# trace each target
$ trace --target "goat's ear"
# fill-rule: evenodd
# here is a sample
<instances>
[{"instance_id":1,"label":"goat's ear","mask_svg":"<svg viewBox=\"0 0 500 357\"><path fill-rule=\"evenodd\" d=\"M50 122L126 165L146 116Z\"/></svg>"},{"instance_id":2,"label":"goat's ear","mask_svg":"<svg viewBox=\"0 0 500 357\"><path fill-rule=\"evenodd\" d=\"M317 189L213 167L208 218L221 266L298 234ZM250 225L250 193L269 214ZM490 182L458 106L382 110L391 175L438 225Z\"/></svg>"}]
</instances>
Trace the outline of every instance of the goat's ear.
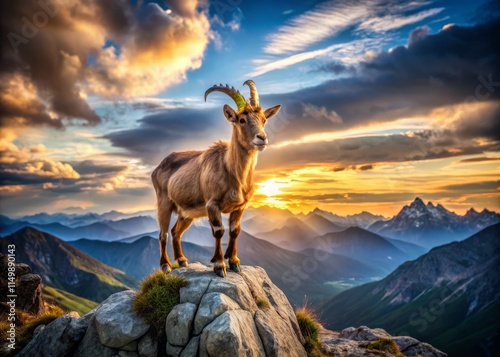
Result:
<instances>
[{"instance_id":1,"label":"goat's ear","mask_svg":"<svg viewBox=\"0 0 500 357\"><path fill-rule=\"evenodd\" d=\"M223 110L225 118L230 122L236 122L238 118L237 115L237 114L228 104L224 105Z\"/></svg>"},{"instance_id":2,"label":"goat's ear","mask_svg":"<svg viewBox=\"0 0 500 357\"><path fill-rule=\"evenodd\" d=\"M267 120L271 118L277 114L281 108L281 105L276 105L276 106L269 108L265 110L264 114Z\"/></svg>"}]
</instances>

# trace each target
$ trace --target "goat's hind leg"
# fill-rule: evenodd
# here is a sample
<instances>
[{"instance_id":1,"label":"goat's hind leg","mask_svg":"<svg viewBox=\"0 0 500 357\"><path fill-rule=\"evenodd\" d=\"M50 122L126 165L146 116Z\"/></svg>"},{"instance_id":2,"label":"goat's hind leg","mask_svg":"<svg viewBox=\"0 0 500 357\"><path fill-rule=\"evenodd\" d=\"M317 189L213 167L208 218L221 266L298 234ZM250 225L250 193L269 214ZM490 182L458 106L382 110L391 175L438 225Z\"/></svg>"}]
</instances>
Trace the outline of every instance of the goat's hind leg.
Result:
<instances>
[{"instance_id":1,"label":"goat's hind leg","mask_svg":"<svg viewBox=\"0 0 500 357\"><path fill-rule=\"evenodd\" d=\"M158 221L160 228L159 240L160 250L160 267L163 272L167 274L172 270L171 266L171 262L169 260L167 252L168 235L168 231L170 223L171 215L175 206L174 203L167 198L158 198Z\"/></svg>"},{"instance_id":2,"label":"goat's hind leg","mask_svg":"<svg viewBox=\"0 0 500 357\"><path fill-rule=\"evenodd\" d=\"M171 231L172 235L172 242L174 255L174 259L176 259L180 267L188 267L188 259L184 255L182 251L181 241L182 235L190 226L194 220L192 218L184 217L179 212L177 220L174 226Z\"/></svg>"}]
</instances>

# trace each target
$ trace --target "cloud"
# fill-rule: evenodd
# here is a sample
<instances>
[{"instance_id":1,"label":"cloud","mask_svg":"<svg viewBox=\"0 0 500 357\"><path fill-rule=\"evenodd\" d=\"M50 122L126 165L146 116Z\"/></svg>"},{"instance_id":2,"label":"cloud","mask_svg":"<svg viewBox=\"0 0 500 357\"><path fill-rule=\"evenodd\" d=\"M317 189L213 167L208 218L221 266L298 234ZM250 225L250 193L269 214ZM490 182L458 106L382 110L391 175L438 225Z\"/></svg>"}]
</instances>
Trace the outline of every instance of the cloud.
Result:
<instances>
[{"instance_id":1,"label":"cloud","mask_svg":"<svg viewBox=\"0 0 500 357\"><path fill-rule=\"evenodd\" d=\"M444 8L435 8L433 9L425 10L409 16L392 15L387 15L385 16L372 18L364 21L358 26L358 29L367 31L376 32L384 32L403 27L403 26L419 22L427 18L438 14L444 10Z\"/></svg>"},{"instance_id":2,"label":"cloud","mask_svg":"<svg viewBox=\"0 0 500 357\"><path fill-rule=\"evenodd\" d=\"M498 191L500 188L500 181L488 181L469 183L462 184L446 185L441 188L448 191L462 191L470 193L488 193Z\"/></svg>"},{"instance_id":3,"label":"cloud","mask_svg":"<svg viewBox=\"0 0 500 357\"><path fill-rule=\"evenodd\" d=\"M47 125L60 128L69 120L79 119L90 125L98 124L101 119L87 102L88 94L109 97L147 95L154 94L184 79L186 71L200 67L204 51L211 37L205 2L194 1L165 1L166 5L172 10L169 14L156 4L149 3L136 11L127 0L95 0L80 2L75 0L59 1L42 0L29 2L9 2L4 5L2 13L2 35L1 46L3 55L0 64L0 101L2 109L0 115L3 124L22 125Z\"/></svg>"},{"instance_id":4,"label":"cloud","mask_svg":"<svg viewBox=\"0 0 500 357\"><path fill-rule=\"evenodd\" d=\"M64 163L47 159L37 159L25 163L7 164L0 164L0 185L18 185L37 184L51 182L56 182L62 180L75 180L80 178L79 173L75 171L71 165Z\"/></svg>"},{"instance_id":5,"label":"cloud","mask_svg":"<svg viewBox=\"0 0 500 357\"><path fill-rule=\"evenodd\" d=\"M317 6L313 9L291 19L289 23L279 28L277 32L268 37L268 42L264 48L265 52L271 54L281 54L302 51L312 45L330 37L338 33L347 27L358 22L360 18L367 18L373 10L369 5L358 2L348 2L328 1Z\"/></svg>"},{"instance_id":6,"label":"cloud","mask_svg":"<svg viewBox=\"0 0 500 357\"><path fill-rule=\"evenodd\" d=\"M483 142L474 138L467 139L461 138L452 130L436 131L426 130L428 131L412 132L406 134L376 135L326 141L306 142L278 147L271 146L266 152L260 155L258 168L264 170L291 170L306 166L322 165L327 166L333 166L333 171L338 172L348 169L353 169L364 171L371 169L377 164L431 160L466 155L482 154L486 152L496 152L500 150L500 141L493 142L489 141Z\"/></svg>"},{"instance_id":7,"label":"cloud","mask_svg":"<svg viewBox=\"0 0 500 357\"><path fill-rule=\"evenodd\" d=\"M220 108L204 110L181 108L170 110L147 116L141 119L137 128L113 132L103 136L110 140L113 146L125 149L133 157L139 157L148 164L159 164L160 160L173 151L196 149L203 149L218 139L230 139L230 125L224 118Z\"/></svg>"},{"instance_id":8,"label":"cloud","mask_svg":"<svg viewBox=\"0 0 500 357\"><path fill-rule=\"evenodd\" d=\"M364 1L327 1L300 15L294 17L267 38L267 43L264 47L264 52L275 55L297 52L301 52L314 45L350 29L365 34L373 33L382 34L388 31L397 29L410 24L416 23L440 13L445 8L432 8L412 14L407 13L430 3L426 1L418 1L406 2L394 1L388 2L377 0L368 2Z\"/></svg>"},{"instance_id":9,"label":"cloud","mask_svg":"<svg viewBox=\"0 0 500 357\"><path fill-rule=\"evenodd\" d=\"M500 161L500 157L474 157L476 158L471 158L459 160L458 162L461 163L468 163L485 162L496 161Z\"/></svg>"},{"instance_id":10,"label":"cloud","mask_svg":"<svg viewBox=\"0 0 500 357\"><path fill-rule=\"evenodd\" d=\"M302 89L292 93L269 95L265 97L269 102L283 104L286 124L274 137L274 143L287 141L294 137L323 132L344 130L348 128L381 122L389 122L403 118L431 116L433 111L438 108L470 103L481 102L489 103L498 101L500 94L498 87L500 80L500 55L492 33L500 31L500 19L490 22L469 27L453 26L434 34L424 35L423 29L417 29L418 36L411 34L412 43L379 53L360 63L355 74L350 76L327 81L317 86ZM457 130L457 134L464 135L468 132L474 135L479 135L479 131L494 137L493 130L497 128L495 123L491 118L494 114L483 113L488 117L484 119L474 116L476 120L461 120L462 130ZM314 119L304 117L304 105L310 105L330 111L335 111L342 120L342 125L333 126L325 120L321 126ZM496 105L489 108L496 114Z\"/></svg>"}]
</instances>

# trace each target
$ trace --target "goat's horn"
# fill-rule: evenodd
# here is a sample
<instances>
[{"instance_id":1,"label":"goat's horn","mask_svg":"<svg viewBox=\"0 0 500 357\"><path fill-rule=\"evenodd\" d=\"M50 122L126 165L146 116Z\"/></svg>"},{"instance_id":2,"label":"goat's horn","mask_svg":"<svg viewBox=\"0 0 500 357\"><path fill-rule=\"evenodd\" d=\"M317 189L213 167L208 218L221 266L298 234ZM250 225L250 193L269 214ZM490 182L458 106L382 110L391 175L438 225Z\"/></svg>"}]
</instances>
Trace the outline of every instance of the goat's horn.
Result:
<instances>
[{"instance_id":1,"label":"goat's horn","mask_svg":"<svg viewBox=\"0 0 500 357\"><path fill-rule=\"evenodd\" d=\"M246 80L243 85L247 85L250 89L250 105L253 107L258 107L259 105L259 98L257 89L255 84L253 80Z\"/></svg>"},{"instance_id":2,"label":"goat's horn","mask_svg":"<svg viewBox=\"0 0 500 357\"><path fill-rule=\"evenodd\" d=\"M237 110L240 111L244 108L245 108L246 104L245 98L239 92L234 89L234 87L230 89L228 86L223 86L222 84L219 86L215 85L210 88L205 92L205 96L204 97L206 102L206 100L209 94L216 91L224 93L231 97L234 101L237 107Z\"/></svg>"}]
</instances>

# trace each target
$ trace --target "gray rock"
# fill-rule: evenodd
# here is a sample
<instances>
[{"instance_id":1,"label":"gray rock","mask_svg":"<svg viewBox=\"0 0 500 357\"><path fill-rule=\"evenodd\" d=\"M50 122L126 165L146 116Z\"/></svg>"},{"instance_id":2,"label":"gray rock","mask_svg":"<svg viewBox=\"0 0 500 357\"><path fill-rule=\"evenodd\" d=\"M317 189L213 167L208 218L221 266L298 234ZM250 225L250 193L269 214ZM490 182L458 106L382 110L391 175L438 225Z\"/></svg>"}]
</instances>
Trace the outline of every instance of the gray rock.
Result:
<instances>
[{"instance_id":1,"label":"gray rock","mask_svg":"<svg viewBox=\"0 0 500 357\"><path fill-rule=\"evenodd\" d=\"M395 336L397 337L393 337L393 339L398 346L401 351L403 351L407 349L412 346L418 345L421 342L416 339L408 336Z\"/></svg>"},{"instance_id":2,"label":"gray rock","mask_svg":"<svg viewBox=\"0 0 500 357\"><path fill-rule=\"evenodd\" d=\"M197 307L195 304L189 303L182 303L184 304L179 304L174 307L167 317L165 329L168 343L177 346L185 346L189 341L190 334L192 330L193 322Z\"/></svg>"},{"instance_id":3,"label":"gray rock","mask_svg":"<svg viewBox=\"0 0 500 357\"><path fill-rule=\"evenodd\" d=\"M42 324L38 326L37 326L33 332L33 337L34 337L44 330L46 325Z\"/></svg>"},{"instance_id":4,"label":"gray rock","mask_svg":"<svg viewBox=\"0 0 500 357\"><path fill-rule=\"evenodd\" d=\"M17 296L16 307L33 314L42 314L45 312L45 308L42 290L43 289L42 280L38 274L26 273L16 278L16 292Z\"/></svg>"},{"instance_id":5,"label":"gray rock","mask_svg":"<svg viewBox=\"0 0 500 357\"><path fill-rule=\"evenodd\" d=\"M322 350L326 355L331 356L336 356L363 357L367 356L374 357L381 357L381 354L373 354L366 351L367 344L364 344L364 347L360 346L360 342L352 340L343 339L337 338L331 338L322 341Z\"/></svg>"},{"instance_id":6,"label":"gray rock","mask_svg":"<svg viewBox=\"0 0 500 357\"><path fill-rule=\"evenodd\" d=\"M241 310L234 310L224 312L203 330L200 343L200 357L209 356L227 357L242 356L265 356L264 348L253 321L252 312Z\"/></svg>"},{"instance_id":7,"label":"gray rock","mask_svg":"<svg viewBox=\"0 0 500 357\"><path fill-rule=\"evenodd\" d=\"M201 277L189 279L189 283L187 286L180 289L180 303L184 303L189 302L198 305L202 297L205 293L209 285L211 280L211 276L204 276L206 277Z\"/></svg>"},{"instance_id":8,"label":"gray rock","mask_svg":"<svg viewBox=\"0 0 500 357\"><path fill-rule=\"evenodd\" d=\"M241 309L257 310L257 307L248 287L241 275L228 270L227 278L221 278L214 274L212 268L198 263L192 263L186 268L175 269L171 274L177 276L182 276L191 282L188 286L180 290L180 303L189 302L196 304L200 302L202 296L207 292L221 292L227 295L240 305Z\"/></svg>"},{"instance_id":9,"label":"gray rock","mask_svg":"<svg viewBox=\"0 0 500 357\"><path fill-rule=\"evenodd\" d=\"M152 332L148 332L145 336L144 335L138 343L138 351L140 356L143 357L156 357L157 355L157 342L156 338L152 335Z\"/></svg>"},{"instance_id":10,"label":"gray rock","mask_svg":"<svg viewBox=\"0 0 500 357\"><path fill-rule=\"evenodd\" d=\"M295 333L295 337L303 344L305 342L299 328L295 313L286 296L271 280L263 268L255 266L244 266L240 274L251 291L252 296L262 298L266 298L269 302L271 306L292 328Z\"/></svg>"},{"instance_id":11,"label":"gray rock","mask_svg":"<svg viewBox=\"0 0 500 357\"><path fill-rule=\"evenodd\" d=\"M15 275L18 277L22 275L28 274L32 272L31 267L26 264L22 263L20 263L15 265Z\"/></svg>"},{"instance_id":12,"label":"gray rock","mask_svg":"<svg viewBox=\"0 0 500 357\"><path fill-rule=\"evenodd\" d=\"M183 347L179 346L174 346L167 342L166 347L166 353L167 357L178 357L181 353L183 349Z\"/></svg>"},{"instance_id":13,"label":"gray rock","mask_svg":"<svg viewBox=\"0 0 500 357\"><path fill-rule=\"evenodd\" d=\"M403 351L404 355L410 357L416 356L420 355L426 357L445 357L448 355L426 343L421 342L417 345L416 345L409 347Z\"/></svg>"},{"instance_id":14,"label":"gray rock","mask_svg":"<svg viewBox=\"0 0 500 357\"><path fill-rule=\"evenodd\" d=\"M120 350L118 353L119 356L122 357L139 357L139 355L138 353L134 351Z\"/></svg>"},{"instance_id":15,"label":"gray rock","mask_svg":"<svg viewBox=\"0 0 500 357\"><path fill-rule=\"evenodd\" d=\"M263 311L260 310L255 313L254 321L265 350L265 354L269 357L274 356L288 356L307 357L307 353L300 342L298 338L289 338L295 334L291 325L280 316L277 313L274 309L267 309Z\"/></svg>"},{"instance_id":16,"label":"gray rock","mask_svg":"<svg viewBox=\"0 0 500 357\"><path fill-rule=\"evenodd\" d=\"M212 273L213 275L211 283L208 287L207 292L221 292L228 296L237 303L238 303L241 309L249 311L256 311L258 308L248 286L241 275L228 270L226 278L221 278Z\"/></svg>"},{"instance_id":17,"label":"gray rock","mask_svg":"<svg viewBox=\"0 0 500 357\"><path fill-rule=\"evenodd\" d=\"M138 343L137 340L135 340L129 343L130 344L125 345L120 348L121 350L130 351L137 351L138 347Z\"/></svg>"},{"instance_id":18,"label":"gray rock","mask_svg":"<svg viewBox=\"0 0 500 357\"><path fill-rule=\"evenodd\" d=\"M359 341L373 341L382 338L392 338L392 336L382 329L378 328L371 329L365 326L362 326L356 329L351 328L345 329L341 332L340 337L352 340Z\"/></svg>"},{"instance_id":19,"label":"gray rock","mask_svg":"<svg viewBox=\"0 0 500 357\"><path fill-rule=\"evenodd\" d=\"M325 354L333 356L339 356L362 357L370 356L375 357L388 356L392 356L392 354L367 349L369 343L380 338L389 338L394 341L402 353L406 356L437 357L445 357L446 354L425 343L423 343L411 337L405 336L398 336L394 337L388 334L385 330L376 328L372 329L362 326L358 328L350 327L345 329L339 333L320 328L320 340L322 344L322 349Z\"/></svg>"},{"instance_id":20,"label":"gray rock","mask_svg":"<svg viewBox=\"0 0 500 357\"><path fill-rule=\"evenodd\" d=\"M149 325L143 320L132 312L132 300L135 295L134 291L124 291L111 295L95 312L95 323L99 339L104 346L115 348L119 348L143 336L149 329Z\"/></svg>"},{"instance_id":21,"label":"gray rock","mask_svg":"<svg viewBox=\"0 0 500 357\"><path fill-rule=\"evenodd\" d=\"M88 321L83 321L77 313L72 312L55 320L49 324L38 334L33 338L30 342L17 356L22 357L27 356L72 356L77 344L83 337L88 325Z\"/></svg>"},{"instance_id":22,"label":"gray rock","mask_svg":"<svg viewBox=\"0 0 500 357\"><path fill-rule=\"evenodd\" d=\"M180 355L180 357L190 357L197 356L198 354L199 347L200 343L200 336L196 336L192 338L188 344L183 350Z\"/></svg>"},{"instance_id":23,"label":"gray rock","mask_svg":"<svg viewBox=\"0 0 500 357\"><path fill-rule=\"evenodd\" d=\"M222 293L216 292L211 292L205 294L201 300L196 315L194 322L194 334L199 335L202 331L204 327L210 323L217 317L224 312L230 310L240 309L240 306L233 300L228 296Z\"/></svg>"},{"instance_id":24,"label":"gray rock","mask_svg":"<svg viewBox=\"0 0 500 357\"><path fill-rule=\"evenodd\" d=\"M112 357L116 355L116 350L112 349L101 344L98 336L93 316L82 340L76 349L74 357Z\"/></svg>"}]
</instances>

